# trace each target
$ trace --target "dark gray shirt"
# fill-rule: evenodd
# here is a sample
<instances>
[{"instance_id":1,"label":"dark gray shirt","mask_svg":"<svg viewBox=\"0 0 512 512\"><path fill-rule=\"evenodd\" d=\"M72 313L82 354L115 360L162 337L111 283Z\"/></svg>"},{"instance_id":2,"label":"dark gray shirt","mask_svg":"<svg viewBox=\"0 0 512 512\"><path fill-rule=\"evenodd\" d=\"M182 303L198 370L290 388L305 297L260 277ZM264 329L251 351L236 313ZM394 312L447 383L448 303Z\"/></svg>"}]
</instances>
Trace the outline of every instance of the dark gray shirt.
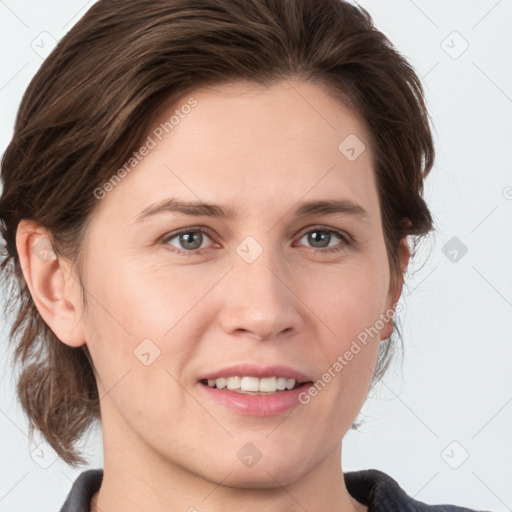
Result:
<instances>
[{"instance_id":1,"label":"dark gray shirt","mask_svg":"<svg viewBox=\"0 0 512 512\"><path fill-rule=\"evenodd\" d=\"M395 512L399 511L410 512L479 512L471 509L450 505L428 505L420 501L415 500L407 495L394 479L381 471L373 469L344 473L345 485L350 495L358 501L368 507L368 512ZM96 469L82 472L75 481L60 512L90 512L90 501L95 492L100 488L103 476L103 469Z\"/></svg>"}]
</instances>

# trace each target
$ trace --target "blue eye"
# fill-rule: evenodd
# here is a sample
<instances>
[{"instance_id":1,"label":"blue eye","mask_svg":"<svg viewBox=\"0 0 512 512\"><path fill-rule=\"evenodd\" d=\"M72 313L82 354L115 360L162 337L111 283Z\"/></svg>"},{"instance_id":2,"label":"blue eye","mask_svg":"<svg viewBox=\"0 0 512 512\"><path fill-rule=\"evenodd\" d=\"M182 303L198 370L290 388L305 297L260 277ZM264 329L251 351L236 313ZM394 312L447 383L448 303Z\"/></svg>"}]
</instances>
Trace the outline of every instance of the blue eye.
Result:
<instances>
[{"instance_id":1,"label":"blue eye","mask_svg":"<svg viewBox=\"0 0 512 512\"><path fill-rule=\"evenodd\" d=\"M162 241L166 244L170 243L172 240L177 239L181 247L177 247L172 244L171 245L176 252L189 255L201 253L204 248L201 248L204 236L210 238L205 232L204 230L195 228L188 228L178 232L172 233L165 237Z\"/></svg>"},{"instance_id":2,"label":"blue eye","mask_svg":"<svg viewBox=\"0 0 512 512\"><path fill-rule=\"evenodd\" d=\"M346 246L350 245L350 241L349 236L340 231L321 227L316 227L305 232L301 238L307 237L309 243L313 244L313 249L322 252L335 252L343 250ZM333 235L342 241L342 246L339 248L339 243L333 247L323 245L325 242L330 243ZM314 245L315 244L320 244L320 246Z\"/></svg>"},{"instance_id":3,"label":"blue eye","mask_svg":"<svg viewBox=\"0 0 512 512\"><path fill-rule=\"evenodd\" d=\"M204 247L205 238L212 240L203 228L191 227L176 232L170 233L162 238L162 243L166 245L170 245L172 250L178 254L190 256L197 255L208 249L208 247ZM344 250L351 245L351 241L350 236L341 231L322 227L315 227L303 233L300 239L306 238L316 252L327 253L336 252ZM333 240L333 236L341 241L329 248L329 243Z\"/></svg>"}]
</instances>

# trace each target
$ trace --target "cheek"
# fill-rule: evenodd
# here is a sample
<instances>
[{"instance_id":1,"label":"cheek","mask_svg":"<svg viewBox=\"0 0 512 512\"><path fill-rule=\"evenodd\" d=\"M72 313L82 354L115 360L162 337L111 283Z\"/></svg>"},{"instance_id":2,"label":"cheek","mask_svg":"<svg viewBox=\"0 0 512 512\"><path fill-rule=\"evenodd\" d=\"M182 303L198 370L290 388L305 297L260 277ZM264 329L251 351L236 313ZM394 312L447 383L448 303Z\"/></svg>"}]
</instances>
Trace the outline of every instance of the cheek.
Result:
<instances>
[{"instance_id":1,"label":"cheek","mask_svg":"<svg viewBox=\"0 0 512 512\"><path fill-rule=\"evenodd\" d=\"M154 432L158 425L169 426L169 419L176 416L175 411L185 408L184 396L177 382L181 379L181 369L192 356L190 338L181 340L171 329L186 312L182 301L169 301L172 294L168 289L153 287L152 293L146 293L142 282L131 279L125 279L119 282L111 281L112 286L96 287L97 301L91 299L85 326L86 339L99 377L97 381L102 407L107 407L110 414L121 414L124 421L134 430L141 432Z\"/></svg>"},{"instance_id":2,"label":"cheek","mask_svg":"<svg viewBox=\"0 0 512 512\"><path fill-rule=\"evenodd\" d=\"M307 285L303 285L300 292L321 322L316 321L324 335L321 336L322 346L320 366L322 371L320 388L324 383L330 390L330 399L333 406L342 401L345 407L356 409L360 406L372 379L378 356L383 324L382 318L385 313L388 281L388 272L377 264L358 265L354 264L332 268L329 273L320 272L312 276Z\"/></svg>"},{"instance_id":3,"label":"cheek","mask_svg":"<svg viewBox=\"0 0 512 512\"><path fill-rule=\"evenodd\" d=\"M160 265L149 266L133 261L122 264L110 265L108 273L91 263L87 285L89 303L84 319L84 327L88 346L106 388L114 384L128 371L138 371L142 366L147 368L170 367L171 362L173 371L179 373L195 348L194 336L198 338L202 328L197 312L201 309L200 303L218 280L217 273L203 273L200 279L184 266L169 273ZM146 371L148 379L153 377Z\"/></svg>"},{"instance_id":4,"label":"cheek","mask_svg":"<svg viewBox=\"0 0 512 512\"><path fill-rule=\"evenodd\" d=\"M134 259L109 265L109 273L100 271L91 273L88 287L95 300L91 301L91 316L96 323L100 323L121 332L124 338L129 337L135 340L153 337L160 340L166 336L207 292L215 280L211 273L202 273L200 279L185 267L170 269L162 265L147 265L147 262Z\"/></svg>"},{"instance_id":5,"label":"cheek","mask_svg":"<svg viewBox=\"0 0 512 512\"><path fill-rule=\"evenodd\" d=\"M343 346L346 342L357 337L365 329L376 325L380 316L386 309L387 294L389 283L389 274L388 269L373 258L360 258L362 259L322 268L312 274L306 279L300 279L297 295L310 307L326 328L333 347L338 343ZM371 329L371 334L375 335L375 331Z\"/></svg>"}]
</instances>

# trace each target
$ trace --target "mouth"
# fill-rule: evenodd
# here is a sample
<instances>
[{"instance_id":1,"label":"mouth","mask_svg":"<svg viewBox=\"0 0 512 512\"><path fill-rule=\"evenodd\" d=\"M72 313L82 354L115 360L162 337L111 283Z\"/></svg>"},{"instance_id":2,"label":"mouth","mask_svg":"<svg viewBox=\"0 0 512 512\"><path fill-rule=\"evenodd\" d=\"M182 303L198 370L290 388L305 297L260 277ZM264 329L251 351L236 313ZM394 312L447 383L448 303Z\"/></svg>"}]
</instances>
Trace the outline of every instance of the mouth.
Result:
<instances>
[{"instance_id":1,"label":"mouth","mask_svg":"<svg viewBox=\"0 0 512 512\"><path fill-rule=\"evenodd\" d=\"M206 397L222 407L238 414L260 417L281 415L298 406L302 403L300 397L312 383L311 381L302 382L282 377L259 378L251 376L235 376L213 379L201 379L198 384L204 392Z\"/></svg>"},{"instance_id":2,"label":"mouth","mask_svg":"<svg viewBox=\"0 0 512 512\"><path fill-rule=\"evenodd\" d=\"M300 397L313 382L310 377L291 367L282 365L275 365L264 367L248 364L242 364L211 372L198 378L198 384L206 399L220 406L225 409L238 414L261 417L268 416L277 416L289 411L302 403Z\"/></svg>"}]
</instances>

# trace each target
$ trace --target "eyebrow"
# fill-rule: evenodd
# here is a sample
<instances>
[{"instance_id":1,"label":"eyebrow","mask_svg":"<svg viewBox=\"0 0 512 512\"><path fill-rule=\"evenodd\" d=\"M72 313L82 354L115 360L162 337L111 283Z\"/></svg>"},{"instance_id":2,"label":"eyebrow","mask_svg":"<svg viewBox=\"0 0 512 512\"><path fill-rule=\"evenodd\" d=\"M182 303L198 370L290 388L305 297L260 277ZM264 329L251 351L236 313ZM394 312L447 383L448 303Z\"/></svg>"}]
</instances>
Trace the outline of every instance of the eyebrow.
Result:
<instances>
[{"instance_id":1,"label":"eyebrow","mask_svg":"<svg viewBox=\"0 0 512 512\"><path fill-rule=\"evenodd\" d=\"M173 198L169 198L152 204L139 213L135 222L138 223L143 221L150 217L164 213L178 213L190 216L204 216L228 220L236 218L237 214L235 209L214 204L208 204L200 201L194 202L190 202L179 200ZM320 215L335 216L340 215L353 217L360 220L365 221L369 221L369 216L366 210L361 206L349 200L319 200L301 203L293 210L292 214L298 218L315 215Z\"/></svg>"}]
</instances>

